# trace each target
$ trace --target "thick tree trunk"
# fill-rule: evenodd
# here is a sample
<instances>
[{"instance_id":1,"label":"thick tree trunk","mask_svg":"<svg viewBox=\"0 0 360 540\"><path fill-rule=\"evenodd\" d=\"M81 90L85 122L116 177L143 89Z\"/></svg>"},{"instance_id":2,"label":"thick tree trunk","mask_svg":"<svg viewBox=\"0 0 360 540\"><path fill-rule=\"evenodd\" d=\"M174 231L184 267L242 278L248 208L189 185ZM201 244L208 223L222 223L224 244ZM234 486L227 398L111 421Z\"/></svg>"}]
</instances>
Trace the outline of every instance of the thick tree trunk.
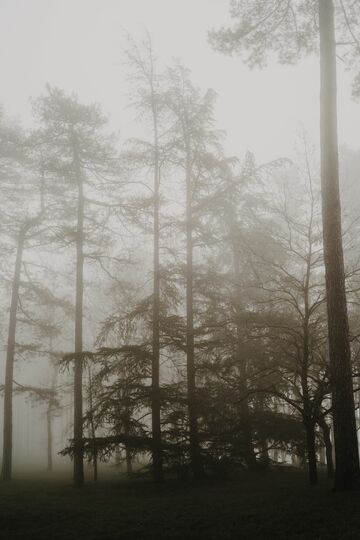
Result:
<instances>
[{"instance_id":1,"label":"thick tree trunk","mask_svg":"<svg viewBox=\"0 0 360 540\"><path fill-rule=\"evenodd\" d=\"M327 471L328 478L334 478L333 450L331 439L331 427L327 423L323 417L321 417L318 424L321 429L323 433L323 437L325 448Z\"/></svg>"},{"instance_id":2,"label":"thick tree trunk","mask_svg":"<svg viewBox=\"0 0 360 540\"><path fill-rule=\"evenodd\" d=\"M200 451L198 431L198 417L196 397L196 375L195 362L194 339L193 291L193 243L192 234L193 230L192 215L192 178L190 162L190 149L187 143L186 172L186 313L187 317L186 332L187 374L187 390L190 444L191 465L195 479L201 479L204 475L203 465Z\"/></svg>"},{"instance_id":3,"label":"thick tree trunk","mask_svg":"<svg viewBox=\"0 0 360 540\"><path fill-rule=\"evenodd\" d=\"M306 436L307 453L308 463L308 467L309 481L311 485L316 485L318 480L317 469L316 457L315 434L315 425L311 421L305 424Z\"/></svg>"},{"instance_id":4,"label":"thick tree trunk","mask_svg":"<svg viewBox=\"0 0 360 540\"><path fill-rule=\"evenodd\" d=\"M334 489L339 490L353 489L359 482L359 461L352 379L348 321L345 286L340 203L337 128L337 116L336 57L333 0L319 0L320 50L321 95L321 166L323 232L326 284L330 365L331 369L332 395L336 460Z\"/></svg>"},{"instance_id":5,"label":"thick tree trunk","mask_svg":"<svg viewBox=\"0 0 360 540\"><path fill-rule=\"evenodd\" d=\"M14 361L17 317L18 300L20 283L22 259L26 230L22 228L19 233L14 273L12 287L12 291L9 321L5 375L4 406L3 448L2 477L3 480L10 480L12 475L12 417L13 395L13 381Z\"/></svg>"},{"instance_id":6,"label":"thick tree trunk","mask_svg":"<svg viewBox=\"0 0 360 540\"><path fill-rule=\"evenodd\" d=\"M78 189L77 212L76 251L76 287L75 310L75 353L82 353L83 349L83 266L84 262L83 249L84 200L83 189L83 181L79 154L78 143L75 136L73 142L74 161L76 178ZM83 486L84 482L83 453L83 403L82 386L83 364L82 357L75 358L74 375L74 468L73 475L74 485L78 487Z\"/></svg>"},{"instance_id":7,"label":"thick tree trunk","mask_svg":"<svg viewBox=\"0 0 360 540\"><path fill-rule=\"evenodd\" d=\"M160 188L160 179L159 162L157 114L155 101L153 104L154 145L154 220L153 227L154 243L153 266L154 277L153 292L154 296L153 303L153 339L152 372L152 426L153 448L152 454L153 460L153 480L160 483L163 479L162 453L161 446L161 413L160 390L160 253L159 238L160 232L159 228Z\"/></svg>"}]
</instances>

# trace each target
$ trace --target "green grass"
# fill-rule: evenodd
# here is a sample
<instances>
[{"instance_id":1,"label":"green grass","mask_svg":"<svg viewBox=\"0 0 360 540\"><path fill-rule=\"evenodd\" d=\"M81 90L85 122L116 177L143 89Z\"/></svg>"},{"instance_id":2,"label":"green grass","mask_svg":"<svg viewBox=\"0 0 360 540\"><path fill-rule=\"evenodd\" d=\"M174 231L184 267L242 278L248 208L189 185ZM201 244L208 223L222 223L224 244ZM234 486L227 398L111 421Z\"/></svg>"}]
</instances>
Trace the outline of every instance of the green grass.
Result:
<instances>
[{"instance_id":1,"label":"green grass","mask_svg":"<svg viewBox=\"0 0 360 540\"><path fill-rule=\"evenodd\" d=\"M154 486L151 482L136 480L130 483L110 481L101 482L97 485L89 484L81 490L74 490L67 480L45 478L36 480L29 478L0 484L0 536L2 540L19 539L54 540L58 539L117 540L139 539L176 540L279 539L285 540L298 539L360 539L360 493L339 494L331 492L331 485L323 478L318 486L312 489L307 485L305 473L281 470L262 475L242 474L231 480L221 482L208 480L202 484L170 481L161 486Z\"/></svg>"}]
</instances>

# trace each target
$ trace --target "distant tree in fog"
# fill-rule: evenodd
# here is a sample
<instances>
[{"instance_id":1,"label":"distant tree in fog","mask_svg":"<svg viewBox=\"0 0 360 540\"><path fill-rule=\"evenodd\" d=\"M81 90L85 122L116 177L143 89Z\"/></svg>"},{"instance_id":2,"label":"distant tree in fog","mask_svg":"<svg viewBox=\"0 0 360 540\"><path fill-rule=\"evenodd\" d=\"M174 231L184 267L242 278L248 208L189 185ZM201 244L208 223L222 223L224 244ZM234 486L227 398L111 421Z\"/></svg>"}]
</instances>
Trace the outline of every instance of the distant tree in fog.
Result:
<instances>
[{"instance_id":1,"label":"distant tree in fog","mask_svg":"<svg viewBox=\"0 0 360 540\"><path fill-rule=\"evenodd\" d=\"M131 99L133 105L150 124L150 140L136 140L130 141L130 149L124 156L128 163L138 171L145 168L150 169L153 176L153 183L151 187L153 219L153 298L152 321L152 425L153 449L153 476L155 481L163 481L163 471L161 441L160 354L160 304L161 300L160 279L160 178L164 147L163 135L164 129L164 109L163 90L161 86L161 77L157 70L157 64L149 34L141 47L131 41L126 52L130 66L132 87L133 91Z\"/></svg>"},{"instance_id":2,"label":"distant tree in fog","mask_svg":"<svg viewBox=\"0 0 360 540\"><path fill-rule=\"evenodd\" d=\"M4 176L1 191L1 198L3 221L3 227L2 234L7 237L7 243L13 241L15 245L16 257L11 283L11 302L10 306L5 368L4 405L4 427L2 473L3 480L10 480L12 473L12 420L14 367L16 343L16 331L18 319L19 298L23 265L23 253L27 242L39 234L39 226L44 216L44 208L41 202L41 186L37 176L33 174L28 153L28 142L20 129L8 126L3 115L1 121L1 172Z\"/></svg>"},{"instance_id":3,"label":"distant tree in fog","mask_svg":"<svg viewBox=\"0 0 360 540\"><path fill-rule=\"evenodd\" d=\"M68 229L76 248L75 326L74 409L74 439L75 443L74 462L74 484L81 487L84 481L83 464L83 407L82 374L83 328L84 263L85 256L84 247L88 241L93 242L94 237L89 235L88 227L93 225L93 217L85 211L92 203L101 207L103 200L95 201L87 197L86 188L96 190L96 183L100 181L105 183L105 176L114 173L116 162L112 139L102 133L107 121L97 105L81 105L74 95L68 96L59 89L48 87L45 95L39 98L34 105L35 113L40 125L42 136L48 143L47 151L52 160L54 172L61 181L67 196L71 196L69 221L77 223L74 229Z\"/></svg>"}]
</instances>

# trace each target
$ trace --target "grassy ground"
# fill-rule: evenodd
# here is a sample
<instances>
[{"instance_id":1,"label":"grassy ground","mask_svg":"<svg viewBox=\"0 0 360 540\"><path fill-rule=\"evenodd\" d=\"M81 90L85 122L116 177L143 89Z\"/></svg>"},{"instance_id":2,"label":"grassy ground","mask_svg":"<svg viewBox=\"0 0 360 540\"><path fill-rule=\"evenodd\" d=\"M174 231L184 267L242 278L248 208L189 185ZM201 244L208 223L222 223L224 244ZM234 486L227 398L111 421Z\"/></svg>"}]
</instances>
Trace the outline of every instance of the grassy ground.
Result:
<instances>
[{"instance_id":1,"label":"grassy ground","mask_svg":"<svg viewBox=\"0 0 360 540\"><path fill-rule=\"evenodd\" d=\"M35 479L27 478L0 485L0 540L24 539L49 540L66 539L109 540L150 539L163 540L262 539L266 540L317 539L360 539L360 493L342 494L332 493L331 486L324 478L316 488L307 487L305 473L284 470L256 476L245 473L234 479L221 482L208 480L201 485L184 482L169 481L164 486L154 486L149 482L136 480L131 483L104 481L97 485L89 484L82 490L74 490L67 479Z\"/></svg>"}]
</instances>

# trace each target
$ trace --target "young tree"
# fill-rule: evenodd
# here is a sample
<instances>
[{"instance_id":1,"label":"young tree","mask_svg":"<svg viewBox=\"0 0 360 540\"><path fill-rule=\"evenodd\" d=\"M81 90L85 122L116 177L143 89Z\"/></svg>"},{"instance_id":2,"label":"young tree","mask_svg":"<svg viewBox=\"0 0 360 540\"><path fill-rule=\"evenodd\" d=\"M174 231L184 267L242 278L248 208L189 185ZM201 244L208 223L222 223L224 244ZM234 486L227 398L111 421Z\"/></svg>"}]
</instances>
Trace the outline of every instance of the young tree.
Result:
<instances>
[{"instance_id":1,"label":"young tree","mask_svg":"<svg viewBox=\"0 0 360 540\"><path fill-rule=\"evenodd\" d=\"M335 22L333 0L270 1L258 0L232 0L230 16L235 20L234 28L210 32L210 39L214 47L222 52L245 55L245 61L252 66L265 64L268 51L277 54L282 63L294 62L300 57L318 50L320 41L320 57L321 89L320 104L321 120L320 124L323 233L327 299L329 350L331 373L336 461L335 490L346 490L358 485L360 472L352 382L348 319L346 303L339 189L336 97L336 57L335 24L342 43L353 51L358 50L359 42L351 25L348 12L353 13L353 19L359 16L359 3L341 1L337 8Z\"/></svg>"}]
</instances>

